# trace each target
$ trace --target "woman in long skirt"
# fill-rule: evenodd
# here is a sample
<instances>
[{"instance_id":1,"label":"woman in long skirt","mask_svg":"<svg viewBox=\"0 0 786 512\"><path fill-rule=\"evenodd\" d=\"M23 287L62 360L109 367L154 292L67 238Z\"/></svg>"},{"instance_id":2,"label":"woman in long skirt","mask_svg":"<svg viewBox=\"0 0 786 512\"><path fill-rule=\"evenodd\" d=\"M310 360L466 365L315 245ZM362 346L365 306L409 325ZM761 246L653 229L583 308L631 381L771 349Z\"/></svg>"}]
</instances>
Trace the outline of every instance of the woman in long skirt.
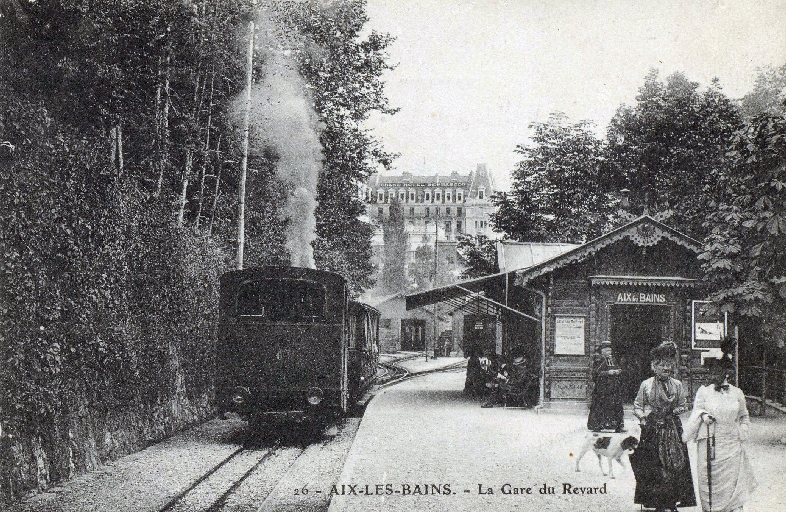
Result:
<instances>
[{"instance_id":1,"label":"woman in long skirt","mask_svg":"<svg viewBox=\"0 0 786 512\"><path fill-rule=\"evenodd\" d=\"M729 380L734 374L732 362L725 356L720 360L710 359L709 367L712 380L711 384L701 387L696 394L693 411L684 436L685 440L697 440L697 449L698 457L697 466L700 498L703 511L722 512L741 511L745 502L757 485L745 449L750 421L744 394L739 388L729 384ZM714 442L714 451L709 462L711 470L708 474L707 445L710 441L709 436ZM710 495L710 475L712 486Z\"/></svg>"},{"instance_id":2,"label":"woman in long skirt","mask_svg":"<svg viewBox=\"0 0 786 512\"><path fill-rule=\"evenodd\" d=\"M599 432L603 430L609 430L622 433L624 425L624 414L621 389L621 369L616 364L612 356L612 346L610 341L603 341L598 348L600 354L593 360L593 378L594 386L588 419L587 428L592 431Z\"/></svg>"},{"instance_id":3,"label":"woman in long skirt","mask_svg":"<svg viewBox=\"0 0 786 512\"><path fill-rule=\"evenodd\" d=\"M655 376L644 381L641 385L634 403L634 413L643 426L639 445L629 459L636 479L634 502L648 508L654 508L659 512L677 511L677 506L692 507L696 504L687 446L682 440L682 426L679 414L686 411L687 395L681 382L671 377L676 357L676 346L672 343L663 343L651 351L652 367Z\"/></svg>"}]
</instances>

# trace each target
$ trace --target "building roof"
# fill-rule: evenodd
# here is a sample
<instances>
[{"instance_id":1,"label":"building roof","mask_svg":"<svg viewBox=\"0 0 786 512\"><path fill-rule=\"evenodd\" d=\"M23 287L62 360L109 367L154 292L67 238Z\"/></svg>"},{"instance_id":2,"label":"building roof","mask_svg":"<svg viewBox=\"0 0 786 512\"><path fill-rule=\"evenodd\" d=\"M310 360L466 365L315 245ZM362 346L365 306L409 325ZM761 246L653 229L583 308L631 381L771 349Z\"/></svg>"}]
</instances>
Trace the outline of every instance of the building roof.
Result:
<instances>
[{"instance_id":1,"label":"building roof","mask_svg":"<svg viewBox=\"0 0 786 512\"><path fill-rule=\"evenodd\" d=\"M392 175L375 173L370 176L368 182L369 187L377 187L389 184L405 187L411 185L457 186L458 185L469 187L470 190L476 191L480 188L484 188L490 191L494 190L494 182L487 168L486 164L478 164L476 169L468 174L460 174L455 171L448 175L423 175L406 172L396 175Z\"/></svg>"},{"instance_id":2,"label":"building roof","mask_svg":"<svg viewBox=\"0 0 786 512\"><path fill-rule=\"evenodd\" d=\"M626 238L643 247L654 246L663 239L671 240L697 254L701 251L701 244L696 240L678 231L647 215L643 215L625 225L588 242L563 253L524 269L516 270L515 284L521 286L537 277L551 272L557 269L586 259L606 247Z\"/></svg>"},{"instance_id":3,"label":"building roof","mask_svg":"<svg viewBox=\"0 0 786 512\"><path fill-rule=\"evenodd\" d=\"M472 174L460 175L456 172L451 173L451 175L416 175L406 172L398 175L393 175L373 174L369 179L369 186L373 187L391 183L404 185L415 184L421 184L425 185L435 183L442 185L448 185L452 183L459 182L469 184Z\"/></svg>"},{"instance_id":4,"label":"building roof","mask_svg":"<svg viewBox=\"0 0 786 512\"><path fill-rule=\"evenodd\" d=\"M468 297L482 297L487 287L504 287L511 283L521 287L536 277L549 273L557 269L588 258L603 248L626 238L641 246L653 246L664 239L670 240L697 254L701 251L701 243L645 214L623 226L581 245L525 243L518 244L510 243L502 250L508 250L509 263L503 272L413 294L406 295L406 309L412 309L440 302L446 302L454 307L461 307ZM590 276L599 282L605 280L650 281L659 285L678 286L689 286L693 284L693 279L626 276ZM516 261L530 265L516 269L511 267ZM504 262L500 262L500 268L504 268ZM511 309L498 303L502 308ZM512 256L516 251L520 253L516 256Z\"/></svg>"},{"instance_id":5,"label":"building roof","mask_svg":"<svg viewBox=\"0 0 786 512\"><path fill-rule=\"evenodd\" d=\"M463 298L472 293L480 293L484 291L486 286L494 284L504 286L506 277L506 273L500 273L435 288L421 292L406 295L406 307L408 310L444 301L460 301L457 303L451 303L452 307L463 304Z\"/></svg>"},{"instance_id":6,"label":"building roof","mask_svg":"<svg viewBox=\"0 0 786 512\"><path fill-rule=\"evenodd\" d=\"M497 242L497 260L499 268L501 272L528 268L578 247L578 244L556 243L520 242L507 240Z\"/></svg>"}]
</instances>

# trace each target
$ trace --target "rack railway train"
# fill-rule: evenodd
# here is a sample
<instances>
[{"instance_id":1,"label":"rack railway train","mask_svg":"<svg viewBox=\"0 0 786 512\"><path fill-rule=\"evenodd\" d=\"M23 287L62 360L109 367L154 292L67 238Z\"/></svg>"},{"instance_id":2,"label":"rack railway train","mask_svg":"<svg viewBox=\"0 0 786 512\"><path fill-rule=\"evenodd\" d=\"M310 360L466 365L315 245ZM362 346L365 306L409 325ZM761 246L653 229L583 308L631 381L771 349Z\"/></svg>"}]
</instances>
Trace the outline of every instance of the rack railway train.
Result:
<instances>
[{"instance_id":1,"label":"rack railway train","mask_svg":"<svg viewBox=\"0 0 786 512\"><path fill-rule=\"evenodd\" d=\"M379 311L369 306L349 299L346 280L338 274L307 268L271 266L232 271L223 275L220 282L220 316L217 353L217 403L224 412L235 412L248 420L251 428L260 429L275 419L285 418L298 421L325 422L350 411L371 387L375 379L379 357Z\"/></svg>"}]
</instances>

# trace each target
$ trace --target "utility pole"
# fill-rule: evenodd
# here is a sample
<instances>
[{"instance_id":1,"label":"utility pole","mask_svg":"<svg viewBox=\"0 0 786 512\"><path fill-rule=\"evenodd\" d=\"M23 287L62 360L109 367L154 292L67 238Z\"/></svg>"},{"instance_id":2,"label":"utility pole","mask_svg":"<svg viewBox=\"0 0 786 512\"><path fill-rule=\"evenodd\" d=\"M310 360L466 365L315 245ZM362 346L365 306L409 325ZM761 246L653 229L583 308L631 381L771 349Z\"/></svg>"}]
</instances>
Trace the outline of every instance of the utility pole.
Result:
<instances>
[{"instance_id":1,"label":"utility pole","mask_svg":"<svg viewBox=\"0 0 786 512\"><path fill-rule=\"evenodd\" d=\"M246 93L243 124L243 134L241 168L240 182L238 189L238 229L237 258L236 267L239 271L243 269L244 255L244 243L245 235L244 231L245 217L245 194L248 163L250 111L253 64L254 39L255 25L252 12L252 17L249 23L249 41L247 58L246 81Z\"/></svg>"},{"instance_id":2,"label":"utility pole","mask_svg":"<svg viewBox=\"0 0 786 512\"><path fill-rule=\"evenodd\" d=\"M437 288L438 264L438 233L439 211L439 206L435 206L435 233L434 256L434 273L433 288ZM434 306L434 350L433 357L436 358L438 349L438 305L435 301Z\"/></svg>"}]
</instances>

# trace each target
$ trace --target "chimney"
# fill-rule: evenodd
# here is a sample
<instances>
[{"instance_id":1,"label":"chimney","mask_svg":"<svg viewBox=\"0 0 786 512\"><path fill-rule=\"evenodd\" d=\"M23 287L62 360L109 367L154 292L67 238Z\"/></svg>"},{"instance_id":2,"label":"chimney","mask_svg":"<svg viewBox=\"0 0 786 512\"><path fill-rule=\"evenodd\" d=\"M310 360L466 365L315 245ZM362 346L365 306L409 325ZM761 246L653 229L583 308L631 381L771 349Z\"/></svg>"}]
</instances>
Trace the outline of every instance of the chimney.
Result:
<instances>
[{"instance_id":1,"label":"chimney","mask_svg":"<svg viewBox=\"0 0 786 512\"><path fill-rule=\"evenodd\" d=\"M629 198L630 190L626 188L620 190L621 199L620 202L620 206L623 210L627 211L630 207L630 202Z\"/></svg>"}]
</instances>

